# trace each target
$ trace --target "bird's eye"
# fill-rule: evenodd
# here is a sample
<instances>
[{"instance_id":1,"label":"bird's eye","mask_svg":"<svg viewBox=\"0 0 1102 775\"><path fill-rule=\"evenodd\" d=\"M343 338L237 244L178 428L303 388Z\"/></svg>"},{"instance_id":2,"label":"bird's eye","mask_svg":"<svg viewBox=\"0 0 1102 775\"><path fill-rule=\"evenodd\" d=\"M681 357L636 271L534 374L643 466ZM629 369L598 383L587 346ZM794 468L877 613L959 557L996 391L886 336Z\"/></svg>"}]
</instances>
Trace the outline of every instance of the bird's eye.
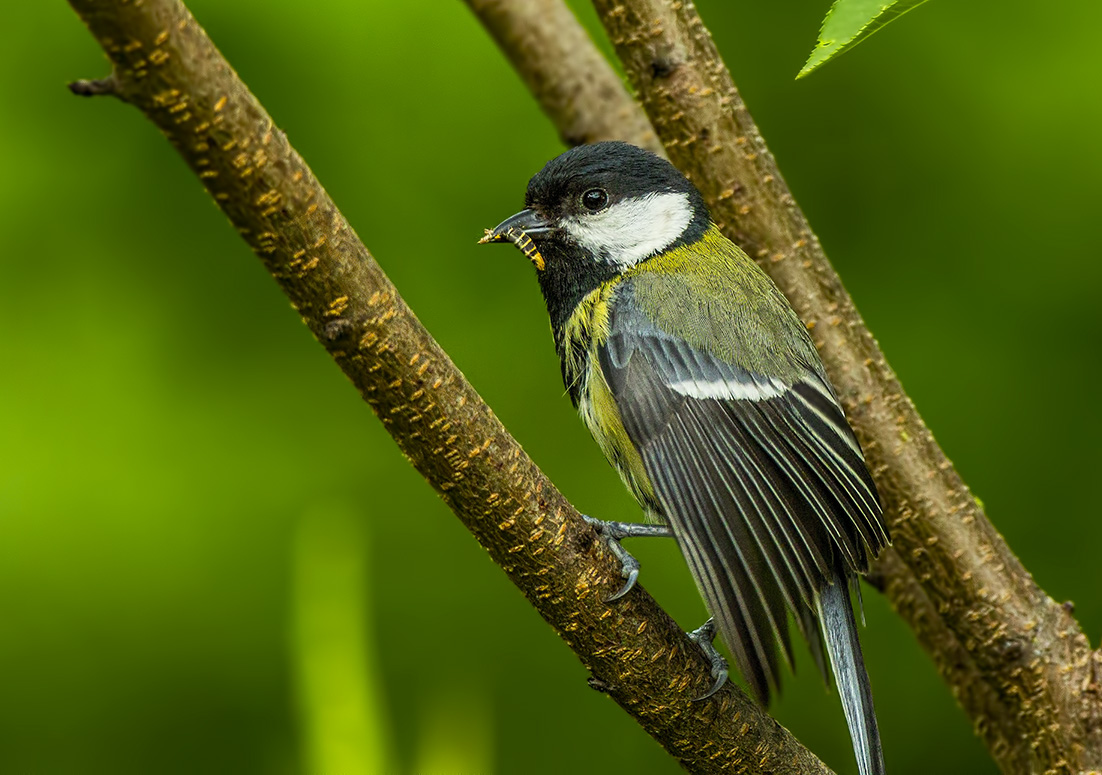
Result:
<instances>
[{"instance_id":1,"label":"bird's eye","mask_svg":"<svg viewBox=\"0 0 1102 775\"><path fill-rule=\"evenodd\" d=\"M581 201L584 207L592 212L596 212L605 208L608 204L609 198L607 193L601 189L592 189L587 191L582 195Z\"/></svg>"}]
</instances>

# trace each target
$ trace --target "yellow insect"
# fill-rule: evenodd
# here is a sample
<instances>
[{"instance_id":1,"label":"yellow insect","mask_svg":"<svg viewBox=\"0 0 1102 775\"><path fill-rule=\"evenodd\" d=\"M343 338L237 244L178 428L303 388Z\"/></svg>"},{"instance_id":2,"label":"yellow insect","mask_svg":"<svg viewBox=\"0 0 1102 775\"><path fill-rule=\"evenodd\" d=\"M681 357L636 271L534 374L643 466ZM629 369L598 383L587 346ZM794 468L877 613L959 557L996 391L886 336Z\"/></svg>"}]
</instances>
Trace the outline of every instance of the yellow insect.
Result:
<instances>
[{"instance_id":1,"label":"yellow insect","mask_svg":"<svg viewBox=\"0 0 1102 775\"><path fill-rule=\"evenodd\" d=\"M543 271L545 267L544 259L533 241L526 232L516 227L512 227L500 234L496 234L490 229L484 229L484 235L479 241L479 245L494 241L502 241L502 238L511 242L531 261L538 271Z\"/></svg>"}]
</instances>

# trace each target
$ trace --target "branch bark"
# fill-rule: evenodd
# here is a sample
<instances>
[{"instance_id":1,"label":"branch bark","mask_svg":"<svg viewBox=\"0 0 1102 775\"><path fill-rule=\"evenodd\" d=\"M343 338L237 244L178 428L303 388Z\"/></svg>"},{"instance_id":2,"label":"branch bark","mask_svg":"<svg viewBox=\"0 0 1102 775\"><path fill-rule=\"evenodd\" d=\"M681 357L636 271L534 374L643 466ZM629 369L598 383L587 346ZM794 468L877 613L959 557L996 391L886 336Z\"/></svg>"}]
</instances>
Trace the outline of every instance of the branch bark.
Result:
<instances>
[{"instance_id":1,"label":"branch bark","mask_svg":"<svg viewBox=\"0 0 1102 775\"><path fill-rule=\"evenodd\" d=\"M279 284L312 332L358 389L413 464L593 674L592 684L605 691L690 771L829 775L828 768L731 684L708 702L692 702L710 686L708 667L699 650L641 587L611 607L602 598L620 586L619 567L573 508L527 456L418 321L284 135L179 0L69 0L113 63L110 77L73 86L81 95L110 94L136 106L165 134Z\"/></svg>"},{"instance_id":2,"label":"branch bark","mask_svg":"<svg viewBox=\"0 0 1102 775\"><path fill-rule=\"evenodd\" d=\"M788 189L693 4L688 0L593 0L599 16L671 160L699 186L724 232L760 261L806 320L867 454L891 520L894 544L879 562L871 578L910 626L967 712L1004 773L1102 771L1102 652L1093 650L1068 610L1045 595L995 530L918 415L858 313ZM570 81L575 65L569 57L538 62L549 69L537 79ZM541 19L532 14L512 19L518 27L537 27ZM524 37L523 30L512 30L513 39Z\"/></svg>"}]
</instances>

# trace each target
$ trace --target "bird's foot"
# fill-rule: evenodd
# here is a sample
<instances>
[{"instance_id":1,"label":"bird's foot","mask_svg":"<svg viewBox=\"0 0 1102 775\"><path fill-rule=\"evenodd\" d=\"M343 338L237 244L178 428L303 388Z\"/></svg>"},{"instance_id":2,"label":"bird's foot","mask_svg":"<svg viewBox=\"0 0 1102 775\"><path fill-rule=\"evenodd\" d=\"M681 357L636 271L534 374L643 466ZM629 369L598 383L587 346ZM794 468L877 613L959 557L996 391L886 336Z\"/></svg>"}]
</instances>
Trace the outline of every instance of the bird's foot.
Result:
<instances>
[{"instance_id":1,"label":"bird's foot","mask_svg":"<svg viewBox=\"0 0 1102 775\"><path fill-rule=\"evenodd\" d=\"M698 644L711 665L711 674L714 680L713 684L707 693L694 699L695 703L712 697L724 684L728 677L728 663L715 647L713 642L716 636L716 627L714 618L710 618L702 626L687 634L690 639Z\"/></svg>"},{"instance_id":2,"label":"bird's foot","mask_svg":"<svg viewBox=\"0 0 1102 775\"><path fill-rule=\"evenodd\" d=\"M668 526L625 522L616 522L599 520L583 514L582 518L596 530L605 540L610 551L621 563L621 574L626 580L624 586L616 593L606 598L604 602L613 602L623 597L635 586L640 570L640 562L624 548L620 542L624 538L653 536L658 537L668 537L672 535Z\"/></svg>"}]
</instances>

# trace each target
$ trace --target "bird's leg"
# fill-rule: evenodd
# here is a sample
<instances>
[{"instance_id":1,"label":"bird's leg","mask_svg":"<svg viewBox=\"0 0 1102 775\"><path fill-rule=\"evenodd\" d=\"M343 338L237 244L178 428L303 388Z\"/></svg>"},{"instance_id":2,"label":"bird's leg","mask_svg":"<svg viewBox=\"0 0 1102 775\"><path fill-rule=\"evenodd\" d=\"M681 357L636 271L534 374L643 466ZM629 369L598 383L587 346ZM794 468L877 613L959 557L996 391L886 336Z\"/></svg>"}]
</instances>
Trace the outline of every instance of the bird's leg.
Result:
<instances>
[{"instance_id":1,"label":"bird's leg","mask_svg":"<svg viewBox=\"0 0 1102 775\"><path fill-rule=\"evenodd\" d=\"M621 574L626 580L625 585L616 593L607 598L604 602L613 602L623 597L634 587L639 574L640 564L620 543L621 539L647 536L664 537L671 537L672 534L668 526L626 522L602 521L583 514L582 518L596 530L605 540L611 552L622 564Z\"/></svg>"},{"instance_id":2,"label":"bird's leg","mask_svg":"<svg viewBox=\"0 0 1102 775\"><path fill-rule=\"evenodd\" d=\"M698 644L711 665L711 672L714 682L708 692L694 700L698 702L707 699L716 693L726 681L728 676L728 663L715 647L713 642L716 636L716 627L714 618L710 618L702 626L687 634L690 639Z\"/></svg>"},{"instance_id":3,"label":"bird's leg","mask_svg":"<svg viewBox=\"0 0 1102 775\"><path fill-rule=\"evenodd\" d=\"M603 521L583 514L582 518L602 536L614 556L620 560L622 567L621 574L627 581L617 593L607 598L604 602L613 602L623 597L633 588L639 575L640 563L619 543L623 538L646 537L673 537L669 526L628 522ZM713 645L717 632L714 618L710 618L703 625L687 634L690 639L700 647L711 666L711 674L714 680L712 687L705 694L693 701L702 701L714 695L724 684L728 677L728 663Z\"/></svg>"}]
</instances>

